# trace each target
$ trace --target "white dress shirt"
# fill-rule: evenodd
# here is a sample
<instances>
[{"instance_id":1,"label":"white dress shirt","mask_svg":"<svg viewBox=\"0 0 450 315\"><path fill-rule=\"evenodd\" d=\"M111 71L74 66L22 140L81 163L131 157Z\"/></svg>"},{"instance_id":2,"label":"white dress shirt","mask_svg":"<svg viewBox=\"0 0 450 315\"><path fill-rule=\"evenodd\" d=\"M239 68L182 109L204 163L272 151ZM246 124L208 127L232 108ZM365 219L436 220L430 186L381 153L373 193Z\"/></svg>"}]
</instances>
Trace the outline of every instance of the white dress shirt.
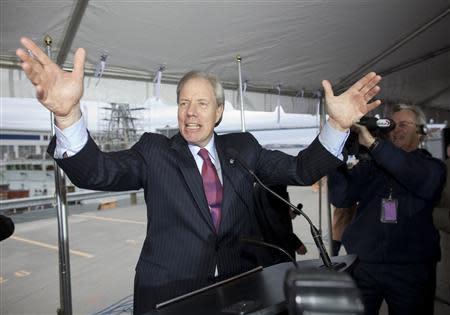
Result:
<instances>
[{"instance_id":1,"label":"white dress shirt","mask_svg":"<svg viewBox=\"0 0 450 315\"><path fill-rule=\"evenodd\" d=\"M83 116L79 121L66 129L62 130L55 126L56 142L56 146L54 156L56 158L63 158L65 152L67 157L73 156L81 150L87 142L88 138L88 135L85 122ZM319 135L319 140L324 147L333 155L343 160L342 151L349 134L349 131L343 132L337 130L330 126L327 121L323 127ZM220 165L214 143L214 136L212 138L206 147L210 155L211 159L217 170L221 181L222 181L222 176L220 168ZM189 148L195 159L201 173L202 158L197 154L200 149L200 147L193 145L189 145Z\"/></svg>"}]
</instances>

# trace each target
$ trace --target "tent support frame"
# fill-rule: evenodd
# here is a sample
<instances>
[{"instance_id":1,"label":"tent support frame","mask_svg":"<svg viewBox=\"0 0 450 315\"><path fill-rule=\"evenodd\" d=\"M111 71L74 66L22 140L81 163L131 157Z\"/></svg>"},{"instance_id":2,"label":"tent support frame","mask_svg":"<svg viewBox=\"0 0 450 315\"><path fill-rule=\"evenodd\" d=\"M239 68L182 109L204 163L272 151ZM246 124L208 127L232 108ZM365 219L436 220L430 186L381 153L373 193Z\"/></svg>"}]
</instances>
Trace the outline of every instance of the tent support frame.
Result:
<instances>
[{"instance_id":1,"label":"tent support frame","mask_svg":"<svg viewBox=\"0 0 450 315\"><path fill-rule=\"evenodd\" d=\"M380 61L423 32L441 20L445 17L450 13L450 8L447 8L442 12L423 25L419 27L399 41L388 48L372 59L368 61L348 75L341 80L336 86L336 91L340 92L348 86L350 82L354 81L356 77L373 66Z\"/></svg>"},{"instance_id":2,"label":"tent support frame","mask_svg":"<svg viewBox=\"0 0 450 315\"><path fill-rule=\"evenodd\" d=\"M60 299L60 307L57 311L57 315L72 315L72 305L71 282L70 261L69 240L67 210L67 195L65 175L62 169L54 161L56 205L57 207L58 231L58 243L59 265ZM58 54L56 58L56 64L62 66L66 60L69 51L71 47L89 0L78 0L75 5L69 22ZM47 35L44 42L47 55L52 59L51 49L52 39ZM51 111L50 116L51 134L55 137L54 115Z\"/></svg>"},{"instance_id":3,"label":"tent support frame","mask_svg":"<svg viewBox=\"0 0 450 315\"><path fill-rule=\"evenodd\" d=\"M59 273L60 297L60 306L57 310L57 314L72 315L72 310L71 281L70 264L69 239L67 213L67 195L65 179L65 174L55 161L54 162L55 197L56 202L58 229L58 251ZM44 40L45 48L47 56L52 60L52 55L51 48L52 40L50 36L46 36ZM55 135L54 116L53 112L50 112L50 118L51 134L53 138Z\"/></svg>"},{"instance_id":4,"label":"tent support frame","mask_svg":"<svg viewBox=\"0 0 450 315\"><path fill-rule=\"evenodd\" d=\"M63 65L66 60L69 51L71 47L81 21L89 1L90 0L78 0L76 3L68 25L58 54L56 59L56 63L60 66Z\"/></svg>"}]
</instances>

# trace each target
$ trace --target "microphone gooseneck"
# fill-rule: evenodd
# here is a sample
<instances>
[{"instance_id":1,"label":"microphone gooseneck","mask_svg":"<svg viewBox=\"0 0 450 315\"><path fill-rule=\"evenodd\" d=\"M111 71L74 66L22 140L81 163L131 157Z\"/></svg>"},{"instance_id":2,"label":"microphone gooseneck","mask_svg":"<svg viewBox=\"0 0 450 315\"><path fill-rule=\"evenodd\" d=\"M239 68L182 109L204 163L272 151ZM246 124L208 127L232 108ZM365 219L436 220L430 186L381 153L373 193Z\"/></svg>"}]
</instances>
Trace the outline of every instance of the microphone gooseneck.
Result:
<instances>
[{"instance_id":1,"label":"microphone gooseneck","mask_svg":"<svg viewBox=\"0 0 450 315\"><path fill-rule=\"evenodd\" d=\"M297 269L298 267L298 265L296 261L287 251L280 247L266 242L254 239L245 238L241 238L240 241L243 242L257 245L270 247L278 250L284 253L290 260L294 265Z\"/></svg>"},{"instance_id":2,"label":"microphone gooseneck","mask_svg":"<svg viewBox=\"0 0 450 315\"><path fill-rule=\"evenodd\" d=\"M318 248L321 258L324 264L328 268L332 268L331 260L326 250L319 232L310 219L304 212L266 186L252 170L247 166L245 162L240 159L238 152L234 149L230 148L226 151L230 157L230 164L234 165L236 160L264 189L292 208L293 212L304 217L310 225L311 233L317 248Z\"/></svg>"}]
</instances>

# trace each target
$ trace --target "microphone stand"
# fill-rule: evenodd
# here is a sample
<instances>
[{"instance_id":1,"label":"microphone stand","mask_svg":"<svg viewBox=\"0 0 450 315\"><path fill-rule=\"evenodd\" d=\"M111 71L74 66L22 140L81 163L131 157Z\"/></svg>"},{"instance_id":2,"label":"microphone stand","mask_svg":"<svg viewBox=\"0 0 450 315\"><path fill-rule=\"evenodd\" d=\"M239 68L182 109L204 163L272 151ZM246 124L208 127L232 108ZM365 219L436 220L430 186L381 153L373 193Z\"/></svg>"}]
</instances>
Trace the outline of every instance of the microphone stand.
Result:
<instances>
[{"instance_id":1,"label":"microphone stand","mask_svg":"<svg viewBox=\"0 0 450 315\"><path fill-rule=\"evenodd\" d=\"M234 164L235 160L239 162L243 168L255 178L258 183L266 190L293 209L293 212L304 217L310 225L310 230L317 248L320 254L321 259L325 267L331 269L340 269L342 266L342 264L333 264L326 250L319 232L310 219L305 213L288 201L276 193L264 184L259 178L241 159L237 157L237 151L231 149L227 151L231 157L230 164Z\"/></svg>"}]
</instances>

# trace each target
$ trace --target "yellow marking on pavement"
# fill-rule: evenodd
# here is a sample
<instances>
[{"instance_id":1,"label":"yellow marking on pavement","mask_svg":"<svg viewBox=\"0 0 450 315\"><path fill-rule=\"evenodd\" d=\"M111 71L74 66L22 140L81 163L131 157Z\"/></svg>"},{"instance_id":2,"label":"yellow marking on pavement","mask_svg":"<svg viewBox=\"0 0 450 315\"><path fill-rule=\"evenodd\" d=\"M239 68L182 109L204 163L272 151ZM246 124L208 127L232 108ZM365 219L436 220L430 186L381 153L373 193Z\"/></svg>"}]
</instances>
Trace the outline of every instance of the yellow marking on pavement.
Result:
<instances>
[{"instance_id":1,"label":"yellow marking on pavement","mask_svg":"<svg viewBox=\"0 0 450 315\"><path fill-rule=\"evenodd\" d=\"M87 218L105 221L115 222L126 223L138 224L142 225L146 225L146 223L145 222L129 220L124 219L120 219L104 217L97 216L91 215L72 215L74 216Z\"/></svg>"},{"instance_id":2,"label":"yellow marking on pavement","mask_svg":"<svg viewBox=\"0 0 450 315\"><path fill-rule=\"evenodd\" d=\"M13 239L27 243L46 248L51 249L58 251L58 247L56 246L40 242L27 239L16 236L12 236L9 238ZM94 255L87 253L75 250L70 250L70 252L71 254L87 258L92 258L95 256Z\"/></svg>"},{"instance_id":3,"label":"yellow marking on pavement","mask_svg":"<svg viewBox=\"0 0 450 315\"><path fill-rule=\"evenodd\" d=\"M0 284L1 284L5 283L9 280L2 277L0 277Z\"/></svg>"},{"instance_id":4,"label":"yellow marking on pavement","mask_svg":"<svg viewBox=\"0 0 450 315\"><path fill-rule=\"evenodd\" d=\"M13 274L17 277L24 277L30 275L31 273L25 270L21 270L16 272Z\"/></svg>"}]
</instances>

